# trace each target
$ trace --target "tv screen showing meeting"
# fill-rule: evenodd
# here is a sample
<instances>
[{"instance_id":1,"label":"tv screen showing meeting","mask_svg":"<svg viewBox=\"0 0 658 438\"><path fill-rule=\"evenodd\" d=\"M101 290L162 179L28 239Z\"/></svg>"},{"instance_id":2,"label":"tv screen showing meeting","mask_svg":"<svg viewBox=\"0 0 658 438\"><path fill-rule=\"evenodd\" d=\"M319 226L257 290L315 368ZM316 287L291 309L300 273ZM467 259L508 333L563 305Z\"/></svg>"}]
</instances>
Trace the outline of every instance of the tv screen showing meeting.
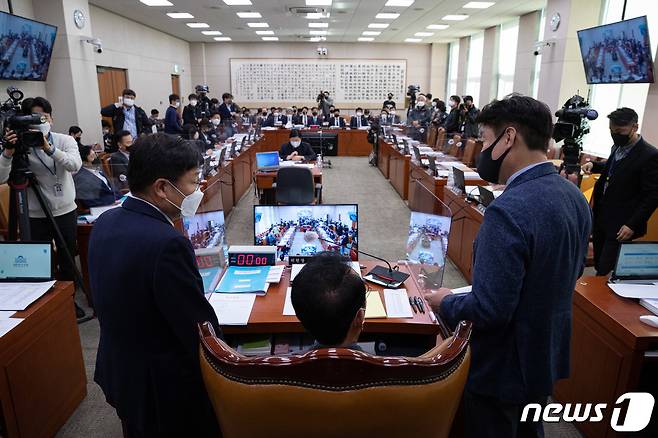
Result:
<instances>
[{"instance_id":1,"label":"tv screen showing meeting","mask_svg":"<svg viewBox=\"0 0 658 438\"><path fill-rule=\"evenodd\" d=\"M46 80L57 30L58 27L3 12L0 12L0 79L9 80L19 80L42 81Z\"/></svg>"},{"instance_id":2,"label":"tv screen showing meeting","mask_svg":"<svg viewBox=\"0 0 658 438\"><path fill-rule=\"evenodd\" d=\"M338 252L354 261L358 260L358 206L354 204L338 204L334 205L274 206L254 206L254 244L259 245L277 246L277 258L282 261L287 260L289 255L300 256L312 256L323 251L333 251Z\"/></svg>"},{"instance_id":3,"label":"tv screen showing meeting","mask_svg":"<svg viewBox=\"0 0 658 438\"><path fill-rule=\"evenodd\" d=\"M646 16L636 18L578 31L578 36L587 82L589 84L624 83L654 83L654 67Z\"/></svg>"},{"instance_id":4,"label":"tv screen showing meeting","mask_svg":"<svg viewBox=\"0 0 658 438\"><path fill-rule=\"evenodd\" d=\"M198 213L191 217L183 217L182 222L182 226L184 234L191 242L194 249L221 248L225 247L226 243L225 236L225 230L224 213L221 209L216 211Z\"/></svg>"}]
</instances>

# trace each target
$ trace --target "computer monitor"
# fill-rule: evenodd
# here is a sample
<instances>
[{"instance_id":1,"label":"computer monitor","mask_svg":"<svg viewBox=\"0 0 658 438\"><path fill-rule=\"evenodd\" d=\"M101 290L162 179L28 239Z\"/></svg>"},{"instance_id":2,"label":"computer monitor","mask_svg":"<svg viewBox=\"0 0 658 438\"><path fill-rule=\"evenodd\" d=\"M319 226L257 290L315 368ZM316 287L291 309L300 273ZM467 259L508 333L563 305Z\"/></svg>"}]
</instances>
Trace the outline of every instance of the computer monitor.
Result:
<instances>
[{"instance_id":1,"label":"computer monitor","mask_svg":"<svg viewBox=\"0 0 658 438\"><path fill-rule=\"evenodd\" d=\"M52 25L32 20L0 11L0 38L3 48L3 52L0 58L0 79L16 81L20 80L37 81L46 81L58 27Z\"/></svg>"},{"instance_id":2,"label":"computer monitor","mask_svg":"<svg viewBox=\"0 0 658 438\"><path fill-rule=\"evenodd\" d=\"M410 151L409 144L407 139L403 139L403 154L406 155L410 155Z\"/></svg>"},{"instance_id":3,"label":"computer monitor","mask_svg":"<svg viewBox=\"0 0 658 438\"><path fill-rule=\"evenodd\" d=\"M622 242L620 246L614 271L610 281L652 280L658 281L658 242Z\"/></svg>"},{"instance_id":4,"label":"computer monitor","mask_svg":"<svg viewBox=\"0 0 658 438\"><path fill-rule=\"evenodd\" d=\"M221 167L225 159L226 152L226 148L225 147L220 150L218 162L218 166Z\"/></svg>"},{"instance_id":5,"label":"computer monitor","mask_svg":"<svg viewBox=\"0 0 658 438\"><path fill-rule=\"evenodd\" d=\"M274 151L272 152L267 152L257 153L256 155L257 169L260 171L267 171L274 170L279 168L279 156L278 152Z\"/></svg>"},{"instance_id":6,"label":"computer monitor","mask_svg":"<svg viewBox=\"0 0 658 438\"><path fill-rule=\"evenodd\" d=\"M465 193L465 180L464 171L456 167L453 167L453 171L454 187L462 191L460 192Z\"/></svg>"},{"instance_id":7,"label":"computer monitor","mask_svg":"<svg viewBox=\"0 0 658 438\"><path fill-rule=\"evenodd\" d=\"M31 282L48 281L52 279L52 250L50 242L12 242L0 241L0 282Z\"/></svg>"},{"instance_id":8,"label":"computer monitor","mask_svg":"<svg viewBox=\"0 0 658 438\"><path fill-rule=\"evenodd\" d=\"M230 151L229 156L230 158L234 158L236 155L236 141L234 141L230 143Z\"/></svg>"},{"instance_id":9,"label":"computer monitor","mask_svg":"<svg viewBox=\"0 0 658 438\"><path fill-rule=\"evenodd\" d=\"M412 262L427 265L444 266L448 243L448 238L450 231L451 217L412 211L410 220L409 231L406 249L407 259Z\"/></svg>"},{"instance_id":10,"label":"computer monitor","mask_svg":"<svg viewBox=\"0 0 658 438\"><path fill-rule=\"evenodd\" d=\"M428 156L428 164L433 176L438 176L438 171L436 165L436 161L434 156Z\"/></svg>"},{"instance_id":11,"label":"computer monitor","mask_svg":"<svg viewBox=\"0 0 658 438\"><path fill-rule=\"evenodd\" d=\"M420 164L422 164L422 157L419 149L418 146L414 145L413 144L412 148L415 158L418 162Z\"/></svg>"},{"instance_id":12,"label":"computer monitor","mask_svg":"<svg viewBox=\"0 0 658 438\"><path fill-rule=\"evenodd\" d=\"M245 146L247 137L247 136L243 136L240 144L240 148L242 151Z\"/></svg>"},{"instance_id":13,"label":"computer monitor","mask_svg":"<svg viewBox=\"0 0 658 438\"><path fill-rule=\"evenodd\" d=\"M495 195L493 191L486 188L486 187L482 186L478 186L479 194L479 201L484 207L488 207L494 200L495 199Z\"/></svg>"},{"instance_id":14,"label":"computer monitor","mask_svg":"<svg viewBox=\"0 0 658 438\"><path fill-rule=\"evenodd\" d=\"M192 243L194 249L213 248L222 248L226 246L224 212L223 210L217 210L202 213L198 213L191 217L182 217L182 223L183 233Z\"/></svg>"},{"instance_id":15,"label":"computer monitor","mask_svg":"<svg viewBox=\"0 0 658 438\"><path fill-rule=\"evenodd\" d=\"M358 260L358 204L323 204L321 205L286 206L276 206L254 205L254 244L259 245L270 245L277 246L277 258L282 261L287 260L289 256L312 256L323 251L335 251L349 257L354 261Z\"/></svg>"},{"instance_id":16,"label":"computer monitor","mask_svg":"<svg viewBox=\"0 0 658 438\"><path fill-rule=\"evenodd\" d=\"M398 144L397 136L394 134L392 134L393 144L396 145Z\"/></svg>"}]
</instances>

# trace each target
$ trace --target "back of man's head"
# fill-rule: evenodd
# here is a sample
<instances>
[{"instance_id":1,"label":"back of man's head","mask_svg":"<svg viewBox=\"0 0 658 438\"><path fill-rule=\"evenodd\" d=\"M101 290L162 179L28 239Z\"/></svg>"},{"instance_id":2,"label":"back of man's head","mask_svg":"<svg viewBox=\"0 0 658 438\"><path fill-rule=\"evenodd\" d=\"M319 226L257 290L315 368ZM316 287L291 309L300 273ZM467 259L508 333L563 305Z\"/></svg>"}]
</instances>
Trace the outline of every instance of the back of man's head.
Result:
<instances>
[{"instance_id":1,"label":"back of man's head","mask_svg":"<svg viewBox=\"0 0 658 438\"><path fill-rule=\"evenodd\" d=\"M304 327L320 344L328 346L337 346L344 342L359 310L365 306L365 284L343 257L336 253L325 252L317 255L304 266L293 282L291 294L291 300L297 316Z\"/></svg>"}]
</instances>

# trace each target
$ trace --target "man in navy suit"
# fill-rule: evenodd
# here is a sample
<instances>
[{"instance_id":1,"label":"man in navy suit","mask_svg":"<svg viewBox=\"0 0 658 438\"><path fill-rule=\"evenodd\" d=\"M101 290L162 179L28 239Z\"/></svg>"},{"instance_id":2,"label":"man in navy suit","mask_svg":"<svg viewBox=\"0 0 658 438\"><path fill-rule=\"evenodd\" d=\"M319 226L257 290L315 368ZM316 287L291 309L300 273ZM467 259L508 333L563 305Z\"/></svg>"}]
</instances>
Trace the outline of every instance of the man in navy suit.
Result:
<instances>
[{"instance_id":1,"label":"man in navy suit","mask_svg":"<svg viewBox=\"0 0 658 438\"><path fill-rule=\"evenodd\" d=\"M336 127L337 128L345 128L346 124L344 118L340 117L340 113L339 109L335 109L331 118L330 116L329 123L329 127L332 128Z\"/></svg>"},{"instance_id":2,"label":"man in navy suit","mask_svg":"<svg viewBox=\"0 0 658 438\"><path fill-rule=\"evenodd\" d=\"M362 127L369 126L369 123L367 117L363 115L363 110L362 108L358 108L357 107L355 116L352 116L350 122L350 128L356 129Z\"/></svg>"},{"instance_id":3,"label":"man in navy suit","mask_svg":"<svg viewBox=\"0 0 658 438\"><path fill-rule=\"evenodd\" d=\"M311 110L311 114L309 117L308 126L321 126L324 121L323 116L318 114L318 108L314 107Z\"/></svg>"},{"instance_id":4,"label":"man in navy suit","mask_svg":"<svg viewBox=\"0 0 658 438\"><path fill-rule=\"evenodd\" d=\"M116 195L111 186L111 182L103 172L96 167L101 163L91 146L84 145L79 147L82 162L82 166L78 172L73 175L76 193L76 201L84 208L112 205L116 200Z\"/></svg>"},{"instance_id":5,"label":"man in navy suit","mask_svg":"<svg viewBox=\"0 0 658 438\"><path fill-rule=\"evenodd\" d=\"M281 114L282 110L281 108L272 107L270 115L267 117L263 126L271 127L278 126L285 126L287 123L287 116Z\"/></svg>"},{"instance_id":6,"label":"man in navy suit","mask_svg":"<svg viewBox=\"0 0 658 438\"><path fill-rule=\"evenodd\" d=\"M123 422L124 436L155 437L207 437L220 435L202 380L198 356L197 323L208 321L218 330L218 321L205 296L192 245L174 226L173 221L183 215L193 215L203 196L199 189L198 170L200 155L192 143L164 134L139 137L133 146L128 173L128 179L132 196L126 199L121 207L103 213L97 221L91 234L89 249L89 270L95 308L100 325L100 337L94 378Z\"/></svg>"},{"instance_id":7,"label":"man in navy suit","mask_svg":"<svg viewBox=\"0 0 658 438\"><path fill-rule=\"evenodd\" d=\"M473 321L471 368L464 396L467 437L542 437L542 421L520 423L521 412L527 403L545 404L556 380L569 377L572 295L576 281L583 271L591 225L591 212L587 202L576 186L559 176L551 162L546 162L546 152L552 132L551 112L545 104L526 96L512 95L485 106L477 120L483 128L483 149L478 162L478 171L484 180L508 185L503 194L487 207L482 225L475 241L472 292L458 295L445 288L427 295L429 302L438 309L443 320L452 328L461 320Z\"/></svg>"}]
</instances>

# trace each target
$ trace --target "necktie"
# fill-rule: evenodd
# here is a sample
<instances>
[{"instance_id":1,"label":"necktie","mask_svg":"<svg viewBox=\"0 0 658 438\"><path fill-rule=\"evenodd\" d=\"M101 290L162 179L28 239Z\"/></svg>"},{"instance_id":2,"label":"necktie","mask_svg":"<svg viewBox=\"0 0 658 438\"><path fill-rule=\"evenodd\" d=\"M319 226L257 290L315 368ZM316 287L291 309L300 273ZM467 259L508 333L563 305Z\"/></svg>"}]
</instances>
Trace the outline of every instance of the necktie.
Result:
<instances>
[{"instance_id":1,"label":"necktie","mask_svg":"<svg viewBox=\"0 0 658 438\"><path fill-rule=\"evenodd\" d=\"M361 125L361 118L357 116L357 127L359 127L360 129Z\"/></svg>"},{"instance_id":2,"label":"necktie","mask_svg":"<svg viewBox=\"0 0 658 438\"><path fill-rule=\"evenodd\" d=\"M339 121L338 117L335 117L335 126L338 127L339 125Z\"/></svg>"}]
</instances>

